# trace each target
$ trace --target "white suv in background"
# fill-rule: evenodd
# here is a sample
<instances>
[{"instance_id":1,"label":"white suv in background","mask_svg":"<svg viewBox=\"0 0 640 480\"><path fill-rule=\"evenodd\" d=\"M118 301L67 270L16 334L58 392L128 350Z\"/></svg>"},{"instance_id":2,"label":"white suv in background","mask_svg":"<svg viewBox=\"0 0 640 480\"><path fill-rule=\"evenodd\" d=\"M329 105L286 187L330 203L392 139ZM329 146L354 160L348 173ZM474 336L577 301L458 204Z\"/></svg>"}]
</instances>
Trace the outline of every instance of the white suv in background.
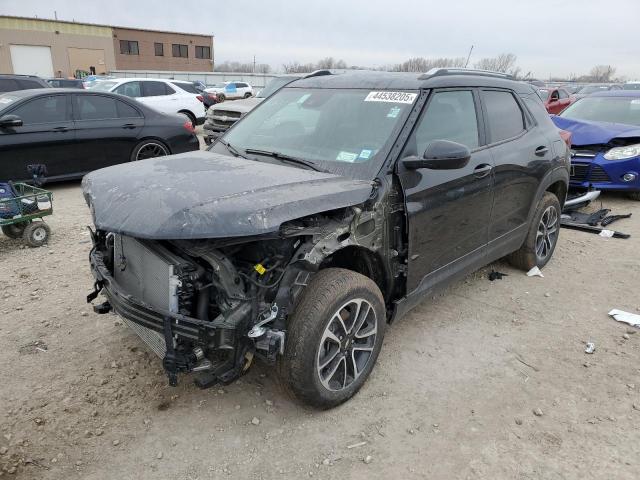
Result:
<instances>
[{"instance_id":1,"label":"white suv in background","mask_svg":"<svg viewBox=\"0 0 640 480\"><path fill-rule=\"evenodd\" d=\"M175 114L182 114L188 117L194 126L204 123L205 108L201 97L192 82L175 80L136 78L121 78L100 81L91 86L91 90L112 92L131 97L151 107L164 113Z\"/></svg>"},{"instance_id":2,"label":"white suv in background","mask_svg":"<svg viewBox=\"0 0 640 480\"><path fill-rule=\"evenodd\" d=\"M216 94L219 102L223 101L226 99L231 99L248 98L253 96L253 88L248 84L244 82L225 82L205 89L206 92Z\"/></svg>"}]
</instances>

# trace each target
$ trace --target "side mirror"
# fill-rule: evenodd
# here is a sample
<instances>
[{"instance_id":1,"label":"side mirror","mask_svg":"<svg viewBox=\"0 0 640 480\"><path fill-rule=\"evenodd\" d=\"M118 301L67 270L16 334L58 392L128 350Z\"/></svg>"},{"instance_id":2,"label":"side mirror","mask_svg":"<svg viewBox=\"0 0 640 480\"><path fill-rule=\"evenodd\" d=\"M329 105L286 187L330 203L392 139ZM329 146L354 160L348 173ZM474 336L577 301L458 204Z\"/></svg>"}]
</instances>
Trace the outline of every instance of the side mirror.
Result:
<instances>
[{"instance_id":1,"label":"side mirror","mask_svg":"<svg viewBox=\"0 0 640 480\"><path fill-rule=\"evenodd\" d=\"M17 127L22 126L23 122L21 118L16 115L14 115L8 114L10 115L5 115L1 117L0 118L0 128Z\"/></svg>"},{"instance_id":2,"label":"side mirror","mask_svg":"<svg viewBox=\"0 0 640 480\"><path fill-rule=\"evenodd\" d=\"M435 140L428 144L422 158L411 156L407 157L402 160L404 166L408 169L413 169L426 168L436 170L446 170L463 168L467 165L471 157L471 153L468 147L459 143L446 140Z\"/></svg>"}]
</instances>

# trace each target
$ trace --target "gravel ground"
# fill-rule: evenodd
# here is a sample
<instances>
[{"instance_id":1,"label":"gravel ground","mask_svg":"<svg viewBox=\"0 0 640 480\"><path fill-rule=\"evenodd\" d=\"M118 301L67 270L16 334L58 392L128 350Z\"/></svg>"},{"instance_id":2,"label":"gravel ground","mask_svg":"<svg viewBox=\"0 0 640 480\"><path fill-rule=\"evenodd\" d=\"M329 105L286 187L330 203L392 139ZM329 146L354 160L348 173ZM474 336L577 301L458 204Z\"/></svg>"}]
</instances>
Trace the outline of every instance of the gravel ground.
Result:
<instances>
[{"instance_id":1,"label":"gravel ground","mask_svg":"<svg viewBox=\"0 0 640 480\"><path fill-rule=\"evenodd\" d=\"M320 413L291 402L277 387L272 369L256 364L245 377L230 386L199 391L185 376L177 388L169 388L159 360L113 314L97 316L84 301L92 285L87 259L90 243L86 227L91 221L77 182L53 186L55 213L48 221L54 233L48 246L37 249L23 248L20 242L0 237L0 476L24 479L151 479L270 478L537 479L639 479L638 445L640 421L640 333L606 316L611 307L640 313L639 204L614 195L604 195L601 202L616 213L633 212L633 218L613 224L633 237L628 240L610 239L564 229L554 258L544 271L544 278L529 277L501 262L474 273L440 295L427 300L389 329L376 369L360 393L345 405ZM509 275L501 280L486 280L491 267ZM596 343L595 354L584 353L586 341Z\"/></svg>"}]
</instances>

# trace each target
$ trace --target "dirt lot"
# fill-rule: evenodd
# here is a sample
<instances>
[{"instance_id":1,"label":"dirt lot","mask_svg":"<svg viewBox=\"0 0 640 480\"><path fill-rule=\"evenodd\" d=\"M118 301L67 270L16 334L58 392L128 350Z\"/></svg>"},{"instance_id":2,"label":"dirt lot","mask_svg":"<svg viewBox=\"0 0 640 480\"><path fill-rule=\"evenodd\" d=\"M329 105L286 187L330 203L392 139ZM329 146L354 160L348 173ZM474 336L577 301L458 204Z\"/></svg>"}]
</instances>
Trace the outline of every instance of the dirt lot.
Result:
<instances>
[{"instance_id":1,"label":"dirt lot","mask_svg":"<svg viewBox=\"0 0 640 480\"><path fill-rule=\"evenodd\" d=\"M91 221L77 182L54 186L56 214L48 220L54 233L48 247L25 250L19 242L0 236L0 465L6 478L37 479L157 479L262 478L545 479L639 479L638 445L640 426L640 334L606 316L610 308L640 312L640 204L607 194L601 201L616 213L633 212L633 217L614 226L633 235L629 240L608 239L584 233L564 230L554 259L544 271L545 278L529 277L501 262L492 266L510 276L489 283L486 268L438 296L427 300L389 330L376 370L361 392L344 406L325 413L309 410L289 401L277 387L272 370L257 364L241 381L226 387L199 390L184 376L178 389L168 387L160 362L114 315L97 316L84 301L92 283L87 260L90 243L85 226ZM584 354L586 341L596 342L595 354Z\"/></svg>"}]
</instances>

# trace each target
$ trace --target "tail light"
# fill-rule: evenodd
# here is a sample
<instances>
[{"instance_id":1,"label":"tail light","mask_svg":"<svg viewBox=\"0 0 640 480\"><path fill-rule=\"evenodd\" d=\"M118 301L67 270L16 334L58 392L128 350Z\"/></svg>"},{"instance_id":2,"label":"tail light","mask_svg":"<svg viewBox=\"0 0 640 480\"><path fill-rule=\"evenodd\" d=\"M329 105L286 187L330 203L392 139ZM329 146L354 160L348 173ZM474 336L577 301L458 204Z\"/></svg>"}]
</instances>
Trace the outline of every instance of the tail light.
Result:
<instances>
[{"instance_id":1,"label":"tail light","mask_svg":"<svg viewBox=\"0 0 640 480\"><path fill-rule=\"evenodd\" d=\"M187 131L191 133L195 133L195 129L191 121L186 121L183 125L183 126Z\"/></svg>"},{"instance_id":2,"label":"tail light","mask_svg":"<svg viewBox=\"0 0 640 480\"><path fill-rule=\"evenodd\" d=\"M568 148L571 148L572 133L568 131L560 129L559 134L566 144Z\"/></svg>"},{"instance_id":3,"label":"tail light","mask_svg":"<svg viewBox=\"0 0 640 480\"><path fill-rule=\"evenodd\" d=\"M203 98L201 95L197 95L196 98L201 102L203 102L204 99Z\"/></svg>"}]
</instances>

